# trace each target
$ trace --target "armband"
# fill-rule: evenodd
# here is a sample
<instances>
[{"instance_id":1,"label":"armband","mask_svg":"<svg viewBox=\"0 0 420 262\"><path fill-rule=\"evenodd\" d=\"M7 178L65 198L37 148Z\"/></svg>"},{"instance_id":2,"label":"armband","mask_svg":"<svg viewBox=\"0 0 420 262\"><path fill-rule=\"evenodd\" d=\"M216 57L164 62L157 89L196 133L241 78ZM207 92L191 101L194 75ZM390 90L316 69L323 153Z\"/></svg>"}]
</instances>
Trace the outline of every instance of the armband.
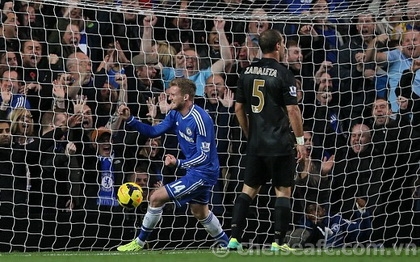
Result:
<instances>
[{"instance_id":1,"label":"armband","mask_svg":"<svg viewBox=\"0 0 420 262\"><path fill-rule=\"evenodd\" d=\"M304 137L302 136L300 137L296 137L297 146L298 145L304 145Z\"/></svg>"}]
</instances>

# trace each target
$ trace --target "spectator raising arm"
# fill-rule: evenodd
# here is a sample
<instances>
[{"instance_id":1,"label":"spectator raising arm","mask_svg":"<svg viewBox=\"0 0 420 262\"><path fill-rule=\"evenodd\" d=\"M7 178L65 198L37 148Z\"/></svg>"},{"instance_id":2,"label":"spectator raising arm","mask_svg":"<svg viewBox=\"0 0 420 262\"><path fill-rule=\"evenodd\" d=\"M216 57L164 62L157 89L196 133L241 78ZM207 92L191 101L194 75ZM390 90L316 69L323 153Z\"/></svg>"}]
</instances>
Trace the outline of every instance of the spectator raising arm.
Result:
<instances>
[{"instance_id":1,"label":"spectator raising arm","mask_svg":"<svg viewBox=\"0 0 420 262\"><path fill-rule=\"evenodd\" d=\"M118 106L126 104L128 99L127 94L127 78L125 74L115 75L116 82L120 85L118 101L117 102ZM113 131L118 130L121 125L122 120L119 116L118 107L116 107L114 114L111 116L106 126L106 128L110 129Z\"/></svg>"},{"instance_id":2,"label":"spectator raising arm","mask_svg":"<svg viewBox=\"0 0 420 262\"><path fill-rule=\"evenodd\" d=\"M143 20L143 25L144 29L143 30L143 34L140 47L140 51L142 51L147 54L148 53L152 53L152 47L153 31L153 27L156 25L157 21L157 17L152 14L148 15L146 15Z\"/></svg>"},{"instance_id":3,"label":"spectator raising arm","mask_svg":"<svg viewBox=\"0 0 420 262\"><path fill-rule=\"evenodd\" d=\"M384 43L389 40L388 39L388 35L386 34L382 34L374 38L369 44L366 50L365 57L365 62L369 62L374 61L379 63L387 61L387 53L385 52L377 52L377 46L378 42L383 44Z\"/></svg>"},{"instance_id":4,"label":"spectator raising arm","mask_svg":"<svg viewBox=\"0 0 420 262\"><path fill-rule=\"evenodd\" d=\"M225 21L222 17L217 17L214 21L215 27L217 31L219 34L219 39L221 51L221 59L220 59L211 66L211 71L214 73L230 72L230 71L232 64L232 57L231 48L225 32L224 27L226 22Z\"/></svg>"}]
</instances>

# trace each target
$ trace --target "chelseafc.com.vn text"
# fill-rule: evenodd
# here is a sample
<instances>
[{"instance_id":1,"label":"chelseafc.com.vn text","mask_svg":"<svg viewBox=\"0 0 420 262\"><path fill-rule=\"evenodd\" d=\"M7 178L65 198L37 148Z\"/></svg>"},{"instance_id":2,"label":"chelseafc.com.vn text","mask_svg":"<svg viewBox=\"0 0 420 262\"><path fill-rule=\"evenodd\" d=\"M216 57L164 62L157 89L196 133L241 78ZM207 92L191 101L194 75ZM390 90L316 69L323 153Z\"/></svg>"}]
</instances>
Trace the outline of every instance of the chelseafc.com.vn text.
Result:
<instances>
[{"instance_id":1,"label":"chelseafc.com.vn text","mask_svg":"<svg viewBox=\"0 0 420 262\"><path fill-rule=\"evenodd\" d=\"M324 247L320 245L312 245L308 244L303 248L298 248L287 251L274 251L270 250L270 245L244 245L242 250L237 250L233 251L217 247L212 247L212 253L217 257L223 258L228 256L233 253L243 256L272 256L276 255L285 256L358 256L416 256L420 254L420 249L414 244L403 244L389 248L385 248L381 246L357 244L355 245L350 245L334 248Z\"/></svg>"}]
</instances>

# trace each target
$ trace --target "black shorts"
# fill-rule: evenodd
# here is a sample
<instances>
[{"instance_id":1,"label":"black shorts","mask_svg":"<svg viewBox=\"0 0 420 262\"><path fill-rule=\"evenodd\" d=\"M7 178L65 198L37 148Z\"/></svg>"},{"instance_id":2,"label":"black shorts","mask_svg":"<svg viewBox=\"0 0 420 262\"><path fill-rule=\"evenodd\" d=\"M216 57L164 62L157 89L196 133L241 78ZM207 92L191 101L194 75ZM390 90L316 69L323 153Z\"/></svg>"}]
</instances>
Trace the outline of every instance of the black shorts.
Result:
<instances>
[{"instance_id":1,"label":"black shorts","mask_svg":"<svg viewBox=\"0 0 420 262\"><path fill-rule=\"evenodd\" d=\"M281 187L291 187L293 184L296 171L296 160L294 155L288 155L286 156L247 156L246 168L245 172L244 183L249 186L253 187L266 184L268 181L272 180L272 185L275 187L283 186Z\"/></svg>"}]
</instances>

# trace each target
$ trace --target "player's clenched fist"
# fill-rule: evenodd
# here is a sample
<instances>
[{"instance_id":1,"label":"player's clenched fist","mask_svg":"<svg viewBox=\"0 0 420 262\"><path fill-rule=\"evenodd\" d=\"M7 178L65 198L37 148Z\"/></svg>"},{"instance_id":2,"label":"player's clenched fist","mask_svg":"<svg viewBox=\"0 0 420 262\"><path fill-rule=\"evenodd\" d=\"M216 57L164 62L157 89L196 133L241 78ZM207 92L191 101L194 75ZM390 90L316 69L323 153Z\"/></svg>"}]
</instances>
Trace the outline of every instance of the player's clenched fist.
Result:
<instances>
[{"instance_id":1,"label":"player's clenched fist","mask_svg":"<svg viewBox=\"0 0 420 262\"><path fill-rule=\"evenodd\" d=\"M120 105L118 109L118 112L120 116L124 121L128 119L130 117L131 113L129 108L125 105Z\"/></svg>"},{"instance_id":2,"label":"player's clenched fist","mask_svg":"<svg viewBox=\"0 0 420 262\"><path fill-rule=\"evenodd\" d=\"M177 164L177 160L176 157L170 154L166 154L165 157L165 166L175 166Z\"/></svg>"}]
</instances>

